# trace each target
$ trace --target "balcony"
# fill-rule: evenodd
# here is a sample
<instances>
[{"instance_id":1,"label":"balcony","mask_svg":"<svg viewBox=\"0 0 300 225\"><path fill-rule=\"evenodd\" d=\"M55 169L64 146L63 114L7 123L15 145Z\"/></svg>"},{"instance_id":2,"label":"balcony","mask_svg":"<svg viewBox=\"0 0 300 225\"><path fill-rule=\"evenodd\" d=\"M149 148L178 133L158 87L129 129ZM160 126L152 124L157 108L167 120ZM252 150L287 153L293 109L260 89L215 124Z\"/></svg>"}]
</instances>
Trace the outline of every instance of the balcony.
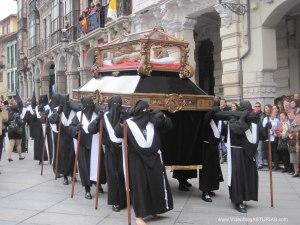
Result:
<instances>
[{"instance_id":1,"label":"balcony","mask_svg":"<svg viewBox=\"0 0 300 225\"><path fill-rule=\"evenodd\" d=\"M27 18L20 18L18 21L18 29L21 30L26 30L27 28Z\"/></svg>"},{"instance_id":2,"label":"balcony","mask_svg":"<svg viewBox=\"0 0 300 225\"><path fill-rule=\"evenodd\" d=\"M37 9L40 10L44 5L49 4L50 4L50 1L48 0L38 0L36 4Z\"/></svg>"},{"instance_id":3,"label":"balcony","mask_svg":"<svg viewBox=\"0 0 300 225\"><path fill-rule=\"evenodd\" d=\"M99 28L105 28L108 23L112 22L111 18L107 18L107 7L102 6L102 7L98 9L96 13L92 14L91 13L88 15L84 17L83 14L88 11L87 9L83 12L82 13L80 17L81 21L80 20L79 28L81 35L80 34L81 37ZM118 19L122 17L126 17L131 15L132 11L132 0L119 0L118 3L117 15Z\"/></svg>"}]
</instances>

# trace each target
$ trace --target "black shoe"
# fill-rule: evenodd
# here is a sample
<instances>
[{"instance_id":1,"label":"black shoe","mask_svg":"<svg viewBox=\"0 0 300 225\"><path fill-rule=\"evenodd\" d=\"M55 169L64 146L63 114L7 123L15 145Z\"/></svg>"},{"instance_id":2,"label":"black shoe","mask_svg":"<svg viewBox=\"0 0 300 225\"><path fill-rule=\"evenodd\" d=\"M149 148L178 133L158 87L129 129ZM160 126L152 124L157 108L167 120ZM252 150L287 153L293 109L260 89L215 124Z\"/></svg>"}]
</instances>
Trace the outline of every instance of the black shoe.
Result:
<instances>
[{"instance_id":1,"label":"black shoe","mask_svg":"<svg viewBox=\"0 0 300 225\"><path fill-rule=\"evenodd\" d=\"M116 212L120 212L120 208L119 205L113 205L112 208L113 211Z\"/></svg>"},{"instance_id":2,"label":"black shoe","mask_svg":"<svg viewBox=\"0 0 300 225\"><path fill-rule=\"evenodd\" d=\"M263 169L263 166L261 165L256 168L259 170Z\"/></svg>"},{"instance_id":3,"label":"black shoe","mask_svg":"<svg viewBox=\"0 0 300 225\"><path fill-rule=\"evenodd\" d=\"M202 197L202 201L203 200L206 202L212 202L212 200L209 194L207 193L203 193L201 199Z\"/></svg>"},{"instance_id":4,"label":"black shoe","mask_svg":"<svg viewBox=\"0 0 300 225\"><path fill-rule=\"evenodd\" d=\"M281 172L284 173L288 172L288 170L284 168Z\"/></svg>"},{"instance_id":5,"label":"black shoe","mask_svg":"<svg viewBox=\"0 0 300 225\"><path fill-rule=\"evenodd\" d=\"M238 212L243 213L247 213L247 211L246 206L242 203L237 203L235 207Z\"/></svg>"},{"instance_id":6,"label":"black shoe","mask_svg":"<svg viewBox=\"0 0 300 225\"><path fill-rule=\"evenodd\" d=\"M92 199L91 193L90 192L86 192L85 194L85 198L90 200L91 199Z\"/></svg>"},{"instance_id":7,"label":"black shoe","mask_svg":"<svg viewBox=\"0 0 300 225\"><path fill-rule=\"evenodd\" d=\"M104 191L101 185L100 185L99 189L99 193L103 194L104 192Z\"/></svg>"},{"instance_id":8,"label":"black shoe","mask_svg":"<svg viewBox=\"0 0 300 225\"><path fill-rule=\"evenodd\" d=\"M183 183L179 183L179 187L177 188L181 191L182 191L186 192L189 191L189 188Z\"/></svg>"},{"instance_id":9,"label":"black shoe","mask_svg":"<svg viewBox=\"0 0 300 225\"><path fill-rule=\"evenodd\" d=\"M184 185L189 188L192 187L192 184L190 183L186 180L182 183L186 184Z\"/></svg>"},{"instance_id":10,"label":"black shoe","mask_svg":"<svg viewBox=\"0 0 300 225\"><path fill-rule=\"evenodd\" d=\"M10 158L8 158L8 161L10 162L14 161Z\"/></svg>"},{"instance_id":11,"label":"black shoe","mask_svg":"<svg viewBox=\"0 0 300 225\"><path fill-rule=\"evenodd\" d=\"M24 156L20 156L19 159L20 160L24 160L26 158Z\"/></svg>"},{"instance_id":12,"label":"black shoe","mask_svg":"<svg viewBox=\"0 0 300 225\"><path fill-rule=\"evenodd\" d=\"M281 168L277 165L275 167L274 165L274 170L277 171Z\"/></svg>"},{"instance_id":13,"label":"black shoe","mask_svg":"<svg viewBox=\"0 0 300 225\"><path fill-rule=\"evenodd\" d=\"M215 192L211 191L209 193L210 196L215 196L216 195Z\"/></svg>"},{"instance_id":14,"label":"black shoe","mask_svg":"<svg viewBox=\"0 0 300 225\"><path fill-rule=\"evenodd\" d=\"M69 181L67 177L64 177L63 185L64 184L65 185L69 185Z\"/></svg>"}]
</instances>

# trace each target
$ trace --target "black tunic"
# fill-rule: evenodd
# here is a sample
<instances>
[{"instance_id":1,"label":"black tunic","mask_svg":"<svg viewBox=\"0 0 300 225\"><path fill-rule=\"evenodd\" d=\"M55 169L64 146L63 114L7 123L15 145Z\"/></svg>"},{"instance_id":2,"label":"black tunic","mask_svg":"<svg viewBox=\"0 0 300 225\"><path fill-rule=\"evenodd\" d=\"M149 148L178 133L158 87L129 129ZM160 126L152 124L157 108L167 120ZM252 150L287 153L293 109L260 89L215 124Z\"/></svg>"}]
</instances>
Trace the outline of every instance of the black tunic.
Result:
<instances>
[{"instance_id":1,"label":"black tunic","mask_svg":"<svg viewBox=\"0 0 300 225\"><path fill-rule=\"evenodd\" d=\"M91 133L87 133L82 129L81 128L81 133L79 150L78 165L79 173L82 185L86 187L87 186L91 186L95 182L90 180L90 167L91 151L93 134ZM69 127L69 131L72 137L73 137L77 139L78 137L77 128L76 128L79 123L80 125L80 122L77 116L75 116L72 121L72 122ZM104 163L100 162L101 169L101 173L99 174L100 178L100 183L102 184L106 183L105 168ZM74 146L76 148L77 146L78 145ZM76 112L79 113L80 116L80 112Z\"/></svg>"},{"instance_id":2,"label":"black tunic","mask_svg":"<svg viewBox=\"0 0 300 225\"><path fill-rule=\"evenodd\" d=\"M73 171L75 154L73 142L73 138L70 133L69 130L69 126L65 126L62 122L61 127L60 134L53 132L54 138L54 147L55 145L54 154L53 169L55 173L56 164L57 144L58 139L58 135L60 135L60 143L58 151L59 151L58 158L58 165L57 169L58 169L57 173L66 176L71 176ZM49 118L49 122L57 125L57 128L59 128L59 122L60 118L57 112L54 112Z\"/></svg>"},{"instance_id":3,"label":"black tunic","mask_svg":"<svg viewBox=\"0 0 300 225\"><path fill-rule=\"evenodd\" d=\"M130 129L128 129L128 148L130 188L133 207L136 217L140 217L143 218L150 215L161 214L173 209L173 200L164 165L162 162L160 153L160 133L159 129L171 123L170 119L167 118L159 123L155 124L154 133L154 137L152 145L150 148L141 148L137 143ZM123 134L121 126L116 126L116 133L118 137L122 137Z\"/></svg>"},{"instance_id":4,"label":"black tunic","mask_svg":"<svg viewBox=\"0 0 300 225\"><path fill-rule=\"evenodd\" d=\"M258 201L258 174L255 159L255 155L257 147L257 143L251 144L248 140L245 133L245 129L242 123L238 121L230 121L230 126L231 150L232 172L231 185L229 189L230 198L233 203L239 203L251 200Z\"/></svg>"},{"instance_id":5,"label":"black tunic","mask_svg":"<svg viewBox=\"0 0 300 225\"><path fill-rule=\"evenodd\" d=\"M202 170L199 171L199 189L204 192L207 192L219 189L219 185L223 180L222 172L220 166L219 152L218 145L220 141L220 138L216 137L215 136L213 132L212 128L208 122L208 121L204 124L202 133L203 141L202 150L203 148L203 157Z\"/></svg>"},{"instance_id":6,"label":"black tunic","mask_svg":"<svg viewBox=\"0 0 300 225\"><path fill-rule=\"evenodd\" d=\"M42 154L44 138L43 133L42 123L40 118L37 118L37 116L32 114L28 111L27 111L24 117L24 121L28 123L30 131L30 137L33 138L34 144L34 160L37 160L42 161ZM44 160L47 160L47 154L45 154Z\"/></svg>"},{"instance_id":7,"label":"black tunic","mask_svg":"<svg viewBox=\"0 0 300 225\"><path fill-rule=\"evenodd\" d=\"M104 124L104 129L103 136L104 134L105 156L105 168L107 180L108 190L108 205L119 205L123 209L126 205L126 198L125 185L123 167L122 143L116 143L111 140L109 136L108 129L105 121L103 118ZM89 127L89 132L93 133L97 133L99 129L99 120L94 120ZM108 119L109 121L109 116Z\"/></svg>"}]
</instances>

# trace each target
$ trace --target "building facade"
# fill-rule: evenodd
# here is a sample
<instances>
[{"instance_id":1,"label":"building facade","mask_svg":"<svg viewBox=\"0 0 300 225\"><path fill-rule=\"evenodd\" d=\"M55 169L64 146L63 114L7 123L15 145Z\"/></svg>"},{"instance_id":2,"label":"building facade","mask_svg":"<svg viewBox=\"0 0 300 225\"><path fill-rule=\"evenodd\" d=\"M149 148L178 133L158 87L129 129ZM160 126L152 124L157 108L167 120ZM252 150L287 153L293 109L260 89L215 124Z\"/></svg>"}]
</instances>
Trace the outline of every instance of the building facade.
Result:
<instances>
[{"instance_id":1,"label":"building facade","mask_svg":"<svg viewBox=\"0 0 300 225\"><path fill-rule=\"evenodd\" d=\"M21 56L19 63L19 77L20 87L24 87L20 91L22 98L31 97L34 89L36 95L45 94L51 95L54 89L60 93L66 94L82 85L91 78L91 68L94 62L95 54L95 50L98 46L111 40L117 36L130 31L131 1L119 1L118 10L118 18L116 21L108 19L106 15L108 1L104 0L100 1L84 0L17 0L19 11L18 51ZM93 2L97 7L97 13L93 15L87 9ZM89 23L87 27L83 27L83 22L82 18L87 19Z\"/></svg>"},{"instance_id":2,"label":"building facade","mask_svg":"<svg viewBox=\"0 0 300 225\"><path fill-rule=\"evenodd\" d=\"M3 96L4 98L14 96L19 87L17 86L19 85L17 73L17 56L16 52L17 46L17 15L11 15L0 21L0 61L0 96Z\"/></svg>"},{"instance_id":3,"label":"building facade","mask_svg":"<svg viewBox=\"0 0 300 225\"><path fill-rule=\"evenodd\" d=\"M220 95L231 101L238 101L243 98L253 102L259 101L264 104L273 102L274 98L284 94L289 95L300 91L300 51L300 0L118 0L118 17L116 21L107 19L105 13L98 13L96 22L91 22L86 29L82 29L82 19L79 23L80 16L93 1L89 0L18 0L19 9L19 25L18 40L24 40L19 48L24 66L20 67L20 84L22 96L26 97L30 96L34 87L37 94L51 94L53 88L62 93L68 93L82 85L90 79L91 75L90 69L94 62L95 48L125 33L131 33L143 31L160 25L168 32L179 38L185 39L190 45L190 53L189 58L196 71L193 81L209 94ZM95 1L105 6L108 1Z\"/></svg>"}]
</instances>

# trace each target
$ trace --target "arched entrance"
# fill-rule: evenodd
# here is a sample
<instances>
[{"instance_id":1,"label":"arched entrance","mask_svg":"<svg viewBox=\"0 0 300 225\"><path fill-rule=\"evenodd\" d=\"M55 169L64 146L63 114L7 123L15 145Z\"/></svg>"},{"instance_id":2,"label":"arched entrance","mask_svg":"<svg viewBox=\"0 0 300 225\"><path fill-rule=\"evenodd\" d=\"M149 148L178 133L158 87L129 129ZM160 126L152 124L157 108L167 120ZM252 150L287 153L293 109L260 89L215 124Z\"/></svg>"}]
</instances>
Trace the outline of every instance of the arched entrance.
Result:
<instances>
[{"instance_id":1,"label":"arched entrance","mask_svg":"<svg viewBox=\"0 0 300 225\"><path fill-rule=\"evenodd\" d=\"M263 26L266 27L275 29L276 41L276 52L277 68L274 73L274 81L276 85L276 93L275 98L284 95L290 95L300 91L300 22L300 2L296 0L285 0L287 1L282 1L268 14L263 22Z\"/></svg>"},{"instance_id":2,"label":"arched entrance","mask_svg":"<svg viewBox=\"0 0 300 225\"><path fill-rule=\"evenodd\" d=\"M46 94L50 97L51 97L53 92L53 88L55 84L55 63L52 61L48 61L44 66L44 72L41 77L41 93L39 94Z\"/></svg>"},{"instance_id":3,"label":"arched entrance","mask_svg":"<svg viewBox=\"0 0 300 225\"><path fill-rule=\"evenodd\" d=\"M55 80L56 82L52 89L61 94L66 94L67 92L67 79L66 75L67 61L67 55L65 56L62 55L58 57L57 64L57 68L55 68Z\"/></svg>"},{"instance_id":4,"label":"arched entrance","mask_svg":"<svg viewBox=\"0 0 300 225\"><path fill-rule=\"evenodd\" d=\"M219 32L221 23L219 15L217 12L210 12L202 15L197 18L197 22L194 29L195 50L196 72L196 81L200 88L201 88L207 93L213 95L222 95L221 80L222 70L221 55L221 46L222 46Z\"/></svg>"},{"instance_id":5,"label":"arched entrance","mask_svg":"<svg viewBox=\"0 0 300 225\"><path fill-rule=\"evenodd\" d=\"M70 65L68 69L67 76L68 82L68 88L67 92L72 96L72 92L74 88L75 89L79 87L81 83L80 76L78 69L79 67L80 69L80 63L79 58L77 55L73 55L70 60Z\"/></svg>"}]
</instances>

